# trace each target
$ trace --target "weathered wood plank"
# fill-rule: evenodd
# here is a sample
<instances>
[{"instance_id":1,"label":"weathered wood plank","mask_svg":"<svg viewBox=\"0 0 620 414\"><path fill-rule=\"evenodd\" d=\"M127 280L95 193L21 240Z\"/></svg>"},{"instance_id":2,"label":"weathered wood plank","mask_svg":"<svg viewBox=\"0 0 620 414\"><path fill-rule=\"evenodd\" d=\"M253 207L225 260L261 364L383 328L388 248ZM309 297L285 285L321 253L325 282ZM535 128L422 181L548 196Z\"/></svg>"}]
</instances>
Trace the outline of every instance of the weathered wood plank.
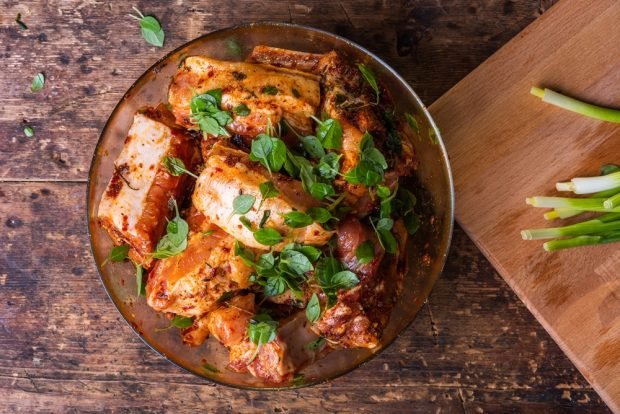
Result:
<instances>
[{"instance_id":1,"label":"weathered wood plank","mask_svg":"<svg viewBox=\"0 0 620 414\"><path fill-rule=\"evenodd\" d=\"M98 135L114 106L133 81L165 53L202 34L236 24L268 19L310 25L342 35L365 46L383 58L408 80L428 104L433 101L540 14L540 1L495 1L429 0L388 2L344 0L339 2L317 1L244 2L231 7L214 1L200 2L178 1L171 5L167 1L137 3L140 10L159 17L166 32L165 48L161 49L147 45L140 35L136 22L127 16L132 11L131 4L125 2L81 1L45 2L31 0L5 2L0 30L0 84L3 88L0 114L0 178L9 179L31 178L85 180ZM45 72L47 80L45 88L36 94L29 92L30 80L39 71ZM36 138L27 138L23 135L24 119L35 129ZM29 30L22 30L13 20L20 13Z\"/></svg>"},{"instance_id":2,"label":"weathered wood plank","mask_svg":"<svg viewBox=\"0 0 620 414\"><path fill-rule=\"evenodd\" d=\"M242 391L210 384L171 365L145 346L121 319L99 282L90 255L85 227L84 183L1 183L0 188L0 245L4 246L0 264L0 391L2 406L10 412L55 409L62 411L137 410L154 411L208 409L224 412L280 411L377 412L379 405L384 412L477 411L507 411L518 407L518 411L547 412L587 409L593 412L608 412L599 398L520 302L515 297L459 228L456 232L454 244L444 276L438 282L430 299L413 324L391 347L365 366L330 383L298 391L273 393Z\"/></svg>"}]
</instances>

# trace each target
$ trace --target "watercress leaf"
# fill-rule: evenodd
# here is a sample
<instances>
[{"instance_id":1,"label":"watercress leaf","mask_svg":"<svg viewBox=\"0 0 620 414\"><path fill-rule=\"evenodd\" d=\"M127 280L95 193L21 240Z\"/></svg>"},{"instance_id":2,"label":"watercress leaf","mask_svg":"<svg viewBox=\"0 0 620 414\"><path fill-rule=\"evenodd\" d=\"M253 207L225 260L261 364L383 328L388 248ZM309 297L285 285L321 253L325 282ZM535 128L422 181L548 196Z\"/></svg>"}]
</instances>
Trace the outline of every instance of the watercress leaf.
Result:
<instances>
[{"instance_id":1,"label":"watercress leaf","mask_svg":"<svg viewBox=\"0 0 620 414\"><path fill-rule=\"evenodd\" d=\"M312 186L316 183L316 178L313 172L312 166L308 164L302 164L300 170L300 176L304 190L310 194Z\"/></svg>"},{"instance_id":2,"label":"watercress leaf","mask_svg":"<svg viewBox=\"0 0 620 414\"><path fill-rule=\"evenodd\" d=\"M21 13L18 13L15 20L18 25L24 30L27 30L28 28L26 24L21 20Z\"/></svg>"},{"instance_id":3,"label":"watercress leaf","mask_svg":"<svg viewBox=\"0 0 620 414\"><path fill-rule=\"evenodd\" d=\"M317 294L313 293L306 307L305 313L307 318L309 322L314 323L319 319L321 312L320 304Z\"/></svg>"},{"instance_id":4,"label":"watercress leaf","mask_svg":"<svg viewBox=\"0 0 620 414\"><path fill-rule=\"evenodd\" d=\"M323 347L326 342L324 338L321 337L317 339L306 344L305 347L307 350L315 352L319 350Z\"/></svg>"},{"instance_id":5,"label":"watercress leaf","mask_svg":"<svg viewBox=\"0 0 620 414\"><path fill-rule=\"evenodd\" d=\"M355 184L362 184L368 187L379 184L383 179L383 170L380 164L364 159L359 162L357 166L345 174L345 180L350 183Z\"/></svg>"},{"instance_id":6,"label":"watercress leaf","mask_svg":"<svg viewBox=\"0 0 620 414\"><path fill-rule=\"evenodd\" d=\"M375 225L377 230L386 230L388 231L392 229L394 223L392 219L388 218L380 218Z\"/></svg>"},{"instance_id":7,"label":"watercress leaf","mask_svg":"<svg viewBox=\"0 0 620 414\"><path fill-rule=\"evenodd\" d=\"M239 220L243 226L247 228L248 230L253 232L253 226L250 220L245 216L241 216L240 215Z\"/></svg>"},{"instance_id":8,"label":"watercress leaf","mask_svg":"<svg viewBox=\"0 0 620 414\"><path fill-rule=\"evenodd\" d=\"M209 363L204 363L202 366L202 368L213 373L220 373L220 370L216 368L216 367Z\"/></svg>"},{"instance_id":9,"label":"watercress leaf","mask_svg":"<svg viewBox=\"0 0 620 414\"><path fill-rule=\"evenodd\" d=\"M251 113L251 111L246 104L242 103L236 106L235 106L233 110L236 115L239 116L245 117Z\"/></svg>"},{"instance_id":10,"label":"watercress leaf","mask_svg":"<svg viewBox=\"0 0 620 414\"><path fill-rule=\"evenodd\" d=\"M362 157L363 159L368 160L381 166L382 169L385 170L388 168L388 165L383 154L376 148L371 148L363 152Z\"/></svg>"},{"instance_id":11,"label":"watercress leaf","mask_svg":"<svg viewBox=\"0 0 620 414\"><path fill-rule=\"evenodd\" d=\"M375 147L374 142L374 140L371 134L367 131L365 131L360 142L360 150L362 153L370 149Z\"/></svg>"},{"instance_id":12,"label":"watercress leaf","mask_svg":"<svg viewBox=\"0 0 620 414\"><path fill-rule=\"evenodd\" d=\"M306 151L312 158L319 159L325 155L325 151L319 139L314 136L306 136L301 139L303 146Z\"/></svg>"},{"instance_id":13,"label":"watercress leaf","mask_svg":"<svg viewBox=\"0 0 620 414\"><path fill-rule=\"evenodd\" d=\"M420 130L419 125L416 119L413 115L409 113L405 113L405 117L407 121L407 122L413 131L417 134L419 134Z\"/></svg>"},{"instance_id":14,"label":"watercress leaf","mask_svg":"<svg viewBox=\"0 0 620 414\"><path fill-rule=\"evenodd\" d=\"M143 281L143 276L144 270L142 266L137 264L135 264L136 270L136 279L137 295L140 296L144 296L146 295L145 290L145 285Z\"/></svg>"},{"instance_id":15,"label":"watercress leaf","mask_svg":"<svg viewBox=\"0 0 620 414\"><path fill-rule=\"evenodd\" d=\"M407 231L409 235L414 235L418 230L420 226L420 221L418 217L415 213L412 212L404 216L404 223Z\"/></svg>"},{"instance_id":16,"label":"watercress leaf","mask_svg":"<svg viewBox=\"0 0 620 414\"><path fill-rule=\"evenodd\" d=\"M358 262L363 265L370 263L374 258L375 254L373 245L370 241L366 241L357 246L355 253Z\"/></svg>"},{"instance_id":17,"label":"watercress leaf","mask_svg":"<svg viewBox=\"0 0 620 414\"><path fill-rule=\"evenodd\" d=\"M247 194L242 194L238 196L233 200L233 210L232 214L245 214L249 212L252 208L257 198L253 195Z\"/></svg>"},{"instance_id":18,"label":"watercress leaf","mask_svg":"<svg viewBox=\"0 0 620 414\"><path fill-rule=\"evenodd\" d=\"M216 136L220 135L221 129L219 124L217 120L210 116L201 116L197 118L200 130L210 135Z\"/></svg>"},{"instance_id":19,"label":"watercress leaf","mask_svg":"<svg viewBox=\"0 0 620 414\"><path fill-rule=\"evenodd\" d=\"M300 165L297 160L295 155L293 154L287 149L285 162L283 166L285 170L290 176L294 178L298 178L300 173Z\"/></svg>"},{"instance_id":20,"label":"watercress leaf","mask_svg":"<svg viewBox=\"0 0 620 414\"><path fill-rule=\"evenodd\" d=\"M335 195L334 187L330 184L318 182L315 183L310 186L310 194L315 198L319 200L323 200L326 196L327 197Z\"/></svg>"},{"instance_id":21,"label":"watercress leaf","mask_svg":"<svg viewBox=\"0 0 620 414\"><path fill-rule=\"evenodd\" d=\"M287 157L287 148L283 141L278 138L272 137L266 134L259 134L257 138L252 141L250 157L251 161L259 161L270 173L279 171L282 167Z\"/></svg>"},{"instance_id":22,"label":"watercress leaf","mask_svg":"<svg viewBox=\"0 0 620 414\"><path fill-rule=\"evenodd\" d=\"M174 256L184 251L187 246L187 238L189 231L189 226L187 222L180 217L177 204L175 200L171 199L173 205L176 213L176 216L167 223L167 233L161 238L156 247L156 251L152 253L152 257L158 259L162 259Z\"/></svg>"},{"instance_id":23,"label":"watercress leaf","mask_svg":"<svg viewBox=\"0 0 620 414\"><path fill-rule=\"evenodd\" d=\"M243 54L242 50L242 46L240 44L237 40L233 38L229 38L226 43L229 54L233 57L237 58L241 58Z\"/></svg>"},{"instance_id":24,"label":"watercress leaf","mask_svg":"<svg viewBox=\"0 0 620 414\"><path fill-rule=\"evenodd\" d=\"M177 328L184 329L189 327L192 326L194 321L193 318L179 315L175 315L171 320L171 325Z\"/></svg>"},{"instance_id":25,"label":"watercress leaf","mask_svg":"<svg viewBox=\"0 0 620 414\"><path fill-rule=\"evenodd\" d=\"M273 320L267 313L260 313L251 318L248 326L247 333L249 340L259 347L272 341L276 338L278 322Z\"/></svg>"},{"instance_id":26,"label":"watercress leaf","mask_svg":"<svg viewBox=\"0 0 620 414\"><path fill-rule=\"evenodd\" d=\"M344 270L337 273L332 276L331 282L332 286L336 289L349 289L355 286L360 282L356 274L348 270Z\"/></svg>"},{"instance_id":27,"label":"watercress leaf","mask_svg":"<svg viewBox=\"0 0 620 414\"><path fill-rule=\"evenodd\" d=\"M29 138L34 136L34 131L32 127L28 126L27 125L24 129L24 135Z\"/></svg>"},{"instance_id":28,"label":"watercress leaf","mask_svg":"<svg viewBox=\"0 0 620 414\"><path fill-rule=\"evenodd\" d=\"M324 224L334 217L332 215L326 208L318 207L312 207L307 210L307 214L316 222L321 223L319 224Z\"/></svg>"},{"instance_id":29,"label":"watercress leaf","mask_svg":"<svg viewBox=\"0 0 620 414\"><path fill-rule=\"evenodd\" d=\"M365 65L359 62L358 68L363 77L373 90L376 95L376 102L379 103L379 90L378 85L376 79L372 70Z\"/></svg>"},{"instance_id":30,"label":"watercress leaf","mask_svg":"<svg viewBox=\"0 0 620 414\"><path fill-rule=\"evenodd\" d=\"M143 16L139 21L141 29L141 33L144 39L150 44L159 47L163 47L165 36L163 29L162 29L158 20L152 16Z\"/></svg>"},{"instance_id":31,"label":"watercress leaf","mask_svg":"<svg viewBox=\"0 0 620 414\"><path fill-rule=\"evenodd\" d=\"M102 267L109 262L121 262L127 259L130 246L126 244L121 245L113 247L108 255L102 264Z\"/></svg>"},{"instance_id":32,"label":"watercress leaf","mask_svg":"<svg viewBox=\"0 0 620 414\"><path fill-rule=\"evenodd\" d=\"M283 250L280 255L280 268L284 271L291 274L298 276L302 276L306 273L312 271L314 268L306 255L302 253L295 250Z\"/></svg>"},{"instance_id":33,"label":"watercress leaf","mask_svg":"<svg viewBox=\"0 0 620 414\"><path fill-rule=\"evenodd\" d=\"M294 250L299 252L305 255L311 262L315 262L321 256L321 251L314 246L298 244L299 243L293 243L286 246L285 250Z\"/></svg>"},{"instance_id":34,"label":"watercress leaf","mask_svg":"<svg viewBox=\"0 0 620 414\"><path fill-rule=\"evenodd\" d=\"M272 252L271 252L260 255L258 260L255 266L257 271L262 275L273 269L275 265L275 258Z\"/></svg>"},{"instance_id":35,"label":"watercress leaf","mask_svg":"<svg viewBox=\"0 0 620 414\"><path fill-rule=\"evenodd\" d=\"M43 73L37 73L34 77L31 83L31 92L36 92L44 88L45 82L45 77Z\"/></svg>"},{"instance_id":36,"label":"watercress leaf","mask_svg":"<svg viewBox=\"0 0 620 414\"><path fill-rule=\"evenodd\" d=\"M313 223L313 219L307 214L303 212L299 211L292 211L281 215L284 217L284 223L288 226L294 228L301 228L309 226Z\"/></svg>"},{"instance_id":37,"label":"watercress leaf","mask_svg":"<svg viewBox=\"0 0 620 414\"><path fill-rule=\"evenodd\" d=\"M278 88L272 85L265 85L261 90L262 93L264 94L271 95L275 95L279 92Z\"/></svg>"},{"instance_id":38,"label":"watercress leaf","mask_svg":"<svg viewBox=\"0 0 620 414\"><path fill-rule=\"evenodd\" d=\"M254 232L254 239L259 243L268 246L272 246L277 244L281 242L283 238L278 231L273 228L262 228Z\"/></svg>"},{"instance_id":39,"label":"watercress leaf","mask_svg":"<svg viewBox=\"0 0 620 414\"><path fill-rule=\"evenodd\" d=\"M391 193L389 187L381 185L378 185L376 191L378 197L383 200L389 197Z\"/></svg>"},{"instance_id":40,"label":"watercress leaf","mask_svg":"<svg viewBox=\"0 0 620 414\"><path fill-rule=\"evenodd\" d=\"M333 149L337 150L341 149L342 145L342 139L343 131L340 123L335 119L329 118L319 124L317 128L317 137L320 142L325 149Z\"/></svg>"},{"instance_id":41,"label":"watercress leaf","mask_svg":"<svg viewBox=\"0 0 620 414\"><path fill-rule=\"evenodd\" d=\"M336 259L332 257L325 257L318 261L315 267L315 271L314 275L322 289L324 289L331 285L331 279L333 275L343 270L342 264Z\"/></svg>"},{"instance_id":42,"label":"watercress leaf","mask_svg":"<svg viewBox=\"0 0 620 414\"><path fill-rule=\"evenodd\" d=\"M271 214L271 210L265 210L259 224L259 228L263 228L269 218Z\"/></svg>"},{"instance_id":43,"label":"watercress leaf","mask_svg":"<svg viewBox=\"0 0 620 414\"><path fill-rule=\"evenodd\" d=\"M384 229L377 229L377 234L379 238L380 243L386 252L394 254L397 250L398 244L392 233L388 230Z\"/></svg>"},{"instance_id":44,"label":"watercress leaf","mask_svg":"<svg viewBox=\"0 0 620 414\"><path fill-rule=\"evenodd\" d=\"M334 153L328 153L321 158L317 166L317 170L320 176L323 178L330 180L334 179L338 174L340 167L340 161L341 155Z\"/></svg>"},{"instance_id":45,"label":"watercress leaf","mask_svg":"<svg viewBox=\"0 0 620 414\"><path fill-rule=\"evenodd\" d=\"M268 296L276 296L282 294L286 289L286 284L285 280L281 277L277 276L273 276L268 278L264 287L264 294Z\"/></svg>"},{"instance_id":46,"label":"watercress leaf","mask_svg":"<svg viewBox=\"0 0 620 414\"><path fill-rule=\"evenodd\" d=\"M240 257L245 264L250 267L254 266L254 259L255 257L253 252L245 247L240 241L236 240L234 244L234 252L235 256Z\"/></svg>"},{"instance_id":47,"label":"watercress leaf","mask_svg":"<svg viewBox=\"0 0 620 414\"><path fill-rule=\"evenodd\" d=\"M436 132L434 128L429 128L428 131L429 138L432 144L437 145L439 144L439 140Z\"/></svg>"},{"instance_id":48,"label":"watercress leaf","mask_svg":"<svg viewBox=\"0 0 620 414\"><path fill-rule=\"evenodd\" d=\"M259 189L261 194L262 200L264 200L275 197L279 194L279 192L271 180L266 182L262 183L259 185Z\"/></svg>"}]
</instances>

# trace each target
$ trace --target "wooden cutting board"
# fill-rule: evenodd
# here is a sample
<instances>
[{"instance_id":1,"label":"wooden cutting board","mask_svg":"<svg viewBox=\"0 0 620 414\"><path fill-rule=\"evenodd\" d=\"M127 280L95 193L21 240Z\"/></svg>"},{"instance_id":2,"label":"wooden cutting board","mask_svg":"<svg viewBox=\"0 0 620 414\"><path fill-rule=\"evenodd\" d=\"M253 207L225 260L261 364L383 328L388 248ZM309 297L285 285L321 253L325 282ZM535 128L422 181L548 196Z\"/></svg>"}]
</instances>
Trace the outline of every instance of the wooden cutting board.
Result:
<instances>
[{"instance_id":1,"label":"wooden cutting board","mask_svg":"<svg viewBox=\"0 0 620 414\"><path fill-rule=\"evenodd\" d=\"M599 104L620 108L620 0L562 0L433 104L430 109L443 135L452 164L456 194L456 219L610 407L620 413L620 244L549 253L543 251L540 241L522 241L519 233L521 229L552 226L542 218L543 211L525 205L525 197L536 195L554 195L554 182L581 175L596 175L603 163L620 163L620 126L589 119L545 104L528 92L533 85L552 88Z\"/></svg>"}]
</instances>

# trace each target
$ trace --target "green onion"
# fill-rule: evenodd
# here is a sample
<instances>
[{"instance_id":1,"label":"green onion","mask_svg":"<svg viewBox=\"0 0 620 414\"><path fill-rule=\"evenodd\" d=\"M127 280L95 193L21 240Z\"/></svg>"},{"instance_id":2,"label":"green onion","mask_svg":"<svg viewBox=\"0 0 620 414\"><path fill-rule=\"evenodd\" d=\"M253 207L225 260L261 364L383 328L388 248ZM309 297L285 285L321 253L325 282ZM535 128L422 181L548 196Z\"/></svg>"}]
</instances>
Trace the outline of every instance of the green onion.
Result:
<instances>
[{"instance_id":1,"label":"green onion","mask_svg":"<svg viewBox=\"0 0 620 414\"><path fill-rule=\"evenodd\" d=\"M620 172L594 177L580 177L574 178L569 182L560 182L556 184L556 189L559 191L571 191L577 194L588 194L611 190L620 189Z\"/></svg>"},{"instance_id":2,"label":"green onion","mask_svg":"<svg viewBox=\"0 0 620 414\"><path fill-rule=\"evenodd\" d=\"M603 204L606 199L600 198L577 198L555 197L530 197L526 199L526 204L530 205L534 207L543 208L568 209L583 211L597 211L606 210Z\"/></svg>"},{"instance_id":3,"label":"green onion","mask_svg":"<svg viewBox=\"0 0 620 414\"><path fill-rule=\"evenodd\" d=\"M572 225L561 227L538 229L531 229L522 231L521 235L524 240L529 240L548 239L560 237L590 235L597 233L620 231L620 221L604 222L598 219L594 219L588 221Z\"/></svg>"},{"instance_id":4,"label":"green onion","mask_svg":"<svg viewBox=\"0 0 620 414\"><path fill-rule=\"evenodd\" d=\"M540 98L545 102L582 115L596 119L609 122L620 123L620 110L611 109L583 102L546 88L544 89L536 87L532 87L530 91L532 95L534 95Z\"/></svg>"}]
</instances>

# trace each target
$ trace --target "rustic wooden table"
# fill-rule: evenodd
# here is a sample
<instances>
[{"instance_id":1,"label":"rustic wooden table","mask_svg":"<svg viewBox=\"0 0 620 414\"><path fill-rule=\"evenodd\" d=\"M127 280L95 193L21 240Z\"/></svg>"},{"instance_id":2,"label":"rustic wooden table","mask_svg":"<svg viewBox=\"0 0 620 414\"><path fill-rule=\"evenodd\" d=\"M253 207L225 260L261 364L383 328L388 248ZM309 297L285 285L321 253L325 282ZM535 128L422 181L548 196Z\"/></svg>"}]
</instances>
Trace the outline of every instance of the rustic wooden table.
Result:
<instances>
[{"instance_id":1,"label":"rustic wooden table","mask_svg":"<svg viewBox=\"0 0 620 414\"><path fill-rule=\"evenodd\" d=\"M163 50L146 45L130 17L131 3L90 0L29 1L3 0L0 39L0 247L0 412L147 411L206 411L341 412L561 412L570 411L609 412L593 390L458 227L445 272L413 325L388 349L364 367L330 383L299 391L271 393L242 391L206 383L169 364L142 343L120 317L99 282L88 247L85 217L85 192L88 167L98 135L115 104L130 85L145 69L168 51L204 33L238 23L269 19L315 26L348 37L381 56L411 83L428 105L552 5L553 1L470 0L243 2L233 5L212 1L141 1L136 4L142 11L159 17L167 34ZM35 95L29 91L31 78L41 70L48 80L44 89ZM29 29L22 30L13 20L19 12ZM24 137L24 124L34 127L35 137Z\"/></svg>"}]
</instances>

